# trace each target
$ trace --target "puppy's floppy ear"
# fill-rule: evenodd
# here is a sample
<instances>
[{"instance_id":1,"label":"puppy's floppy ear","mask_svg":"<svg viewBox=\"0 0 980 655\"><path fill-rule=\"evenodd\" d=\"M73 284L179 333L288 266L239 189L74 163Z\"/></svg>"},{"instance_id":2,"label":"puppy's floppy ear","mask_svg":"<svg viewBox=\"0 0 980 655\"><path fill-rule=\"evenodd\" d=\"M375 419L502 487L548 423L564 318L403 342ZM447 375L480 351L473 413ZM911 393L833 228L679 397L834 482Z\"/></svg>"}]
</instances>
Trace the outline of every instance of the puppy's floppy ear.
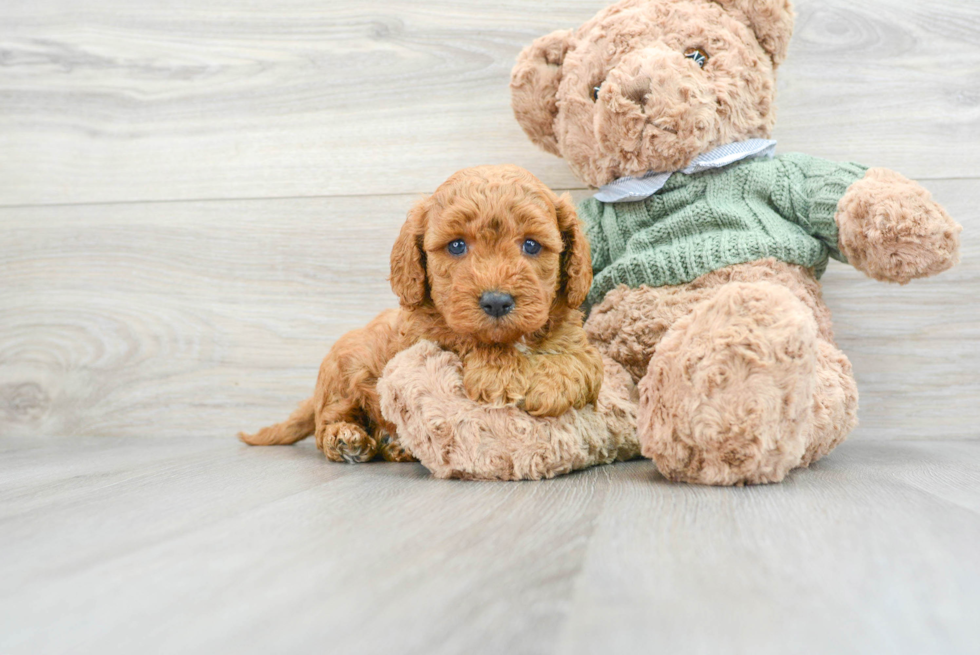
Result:
<instances>
[{"instance_id":1,"label":"puppy's floppy ear","mask_svg":"<svg viewBox=\"0 0 980 655\"><path fill-rule=\"evenodd\" d=\"M559 30L534 41L521 52L511 74L512 107L516 118L531 141L548 152L561 156L554 131L554 122L557 115L557 91L562 78L562 64L573 33L569 30Z\"/></svg>"},{"instance_id":2,"label":"puppy's floppy ear","mask_svg":"<svg viewBox=\"0 0 980 655\"><path fill-rule=\"evenodd\" d=\"M751 28L763 49L768 53L776 68L785 60L793 31L795 16L790 0L713 0Z\"/></svg>"},{"instance_id":3,"label":"puppy's floppy ear","mask_svg":"<svg viewBox=\"0 0 980 655\"><path fill-rule=\"evenodd\" d=\"M562 290L568 306L574 309L580 306L586 299L593 280L590 249L588 241L582 228L582 223L569 196L566 194L556 199L555 204L559 226L562 236L564 247L561 258L562 270Z\"/></svg>"},{"instance_id":4,"label":"puppy's floppy ear","mask_svg":"<svg viewBox=\"0 0 980 655\"><path fill-rule=\"evenodd\" d=\"M392 290L398 296L403 307L410 308L421 306L428 298L428 290L423 239L428 220L428 215L431 208L431 199L427 198L416 203L410 211L391 252L390 265L391 269L390 282Z\"/></svg>"}]
</instances>

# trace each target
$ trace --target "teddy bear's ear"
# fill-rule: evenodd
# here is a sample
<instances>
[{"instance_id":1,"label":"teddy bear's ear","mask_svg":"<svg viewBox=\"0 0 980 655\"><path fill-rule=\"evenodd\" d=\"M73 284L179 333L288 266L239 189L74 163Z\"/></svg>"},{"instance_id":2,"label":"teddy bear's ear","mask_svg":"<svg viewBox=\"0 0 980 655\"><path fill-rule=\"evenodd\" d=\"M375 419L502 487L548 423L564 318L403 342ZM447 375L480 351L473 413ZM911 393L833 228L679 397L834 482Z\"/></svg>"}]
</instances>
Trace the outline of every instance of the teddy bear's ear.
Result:
<instances>
[{"instance_id":1,"label":"teddy bear's ear","mask_svg":"<svg viewBox=\"0 0 980 655\"><path fill-rule=\"evenodd\" d=\"M562 64L573 33L569 30L560 30L539 38L522 51L511 74L512 106L515 116L529 138L540 147L553 154L561 156L554 131L554 123L557 113L557 92L562 76Z\"/></svg>"},{"instance_id":2,"label":"teddy bear's ear","mask_svg":"<svg viewBox=\"0 0 980 655\"><path fill-rule=\"evenodd\" d=\"M790 0L712 0L745 22L754 32L760 44L769 55L777 68L785 60L794 26L795 15Z\"/></svg>"}]
</instances>

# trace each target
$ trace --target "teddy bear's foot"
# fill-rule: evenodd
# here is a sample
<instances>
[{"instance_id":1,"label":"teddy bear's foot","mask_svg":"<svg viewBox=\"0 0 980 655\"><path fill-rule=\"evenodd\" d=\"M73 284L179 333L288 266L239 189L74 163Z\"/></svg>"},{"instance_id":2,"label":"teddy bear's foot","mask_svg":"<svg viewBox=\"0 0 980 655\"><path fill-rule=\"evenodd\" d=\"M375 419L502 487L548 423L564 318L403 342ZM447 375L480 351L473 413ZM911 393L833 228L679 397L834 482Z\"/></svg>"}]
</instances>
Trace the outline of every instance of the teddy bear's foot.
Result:
<instances>
[{"instance_id":1,"label":"teddy bear's foot","mask_svg":"<svg viewBox=\"0 0 980 655\"><path fill-rule=\"evenodd\" d=\"M346 422L336 422L323 425L316 430L316 441L318 447L328 459L338 462L357 463L367 462L374 458L378 451L378 442L359 425Z\"/></svg>"},{"instance_id":2,"label":"teddy bear's foot","mask_svg":"<svg viewBox=\"0 0 980 655\"><path fill-rule=\"evenodd\" d=\"M638 428L643 455L653 458L662 474L672 480L715 485L732 485L777 482L805 460L808 442L813 438L813 400L815 391L822 388L817 382L819 338L816 321L811 310L786 288L767 282L727 284L673 326L658 346L645 377L641 380ZM824 450L820 447L813 450L814 455Z\"/></svg>"},{"instance_id":3,"label":"teddy bear's foot","mask_svg":"<svg viewBox=\"0 0 980 655\"><path fill-rule=\"evenodd\" d=\"M857 385L852 372L851 364L846 355L833 344L821 339L817 344L816 381L813 394L812 417L808 433L806 451L801 462L801 466L807 466L826 455L844 440L857 424L858 394Z\"/></svg>"}]
</instances>

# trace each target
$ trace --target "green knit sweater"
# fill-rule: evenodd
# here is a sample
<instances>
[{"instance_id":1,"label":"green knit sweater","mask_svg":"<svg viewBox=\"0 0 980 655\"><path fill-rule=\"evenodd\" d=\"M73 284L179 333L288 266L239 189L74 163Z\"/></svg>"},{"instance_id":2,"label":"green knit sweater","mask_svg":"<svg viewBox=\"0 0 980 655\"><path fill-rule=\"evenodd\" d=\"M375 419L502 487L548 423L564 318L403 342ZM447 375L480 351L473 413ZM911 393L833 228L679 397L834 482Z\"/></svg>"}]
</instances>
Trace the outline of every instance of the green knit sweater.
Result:
<instances>
[{"instance_id":1,"label":"green knit sweater","mask_svg":"<svg viewBox=\"0 0 980 655\"><path fill-rule=\"evenodd\" d=\"M633 288L643 285L658 286L682 284L727 266L772 257L785 262L813 268L818 277L825 271L829 256L846 263L837 246L836 206L850 185L864 176L867 168L858 164L833 162L792 152L775 158L750 159L724 168L690 175L675 172L661 190L647 200L627 203L603 203L593 198L581 202L579 209L591 246L594 281L587 303L595 306L607 292L621 283Z\"/></svg>"}]
</instances>

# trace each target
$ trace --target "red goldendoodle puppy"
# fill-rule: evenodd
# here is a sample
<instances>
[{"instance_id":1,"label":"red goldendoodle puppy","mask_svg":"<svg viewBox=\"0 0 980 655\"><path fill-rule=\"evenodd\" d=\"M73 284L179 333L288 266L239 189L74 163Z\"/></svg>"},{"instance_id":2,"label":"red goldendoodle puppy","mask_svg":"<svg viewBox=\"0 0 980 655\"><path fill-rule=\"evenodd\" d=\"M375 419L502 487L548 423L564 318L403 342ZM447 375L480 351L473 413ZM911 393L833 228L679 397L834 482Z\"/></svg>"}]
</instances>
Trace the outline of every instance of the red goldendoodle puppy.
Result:
<instances>
[{"instance_id":1,"label":"red goldendoodle puppy","mask_svg":"<svg viewBox=\"0 0 980 655\"><path fill-rule=\"evenodd\" d=\"M553 416L596 402L604 369L598 352L587 342L578 306L585 300L592 279L589 247L570 199L559 197L528 172L516 166L485 166L459 171L411 210L391 253L391 286L400 299L401 310L386 310L363 328L344 334L322 362L315 391L286 421L240 438L251 445L291 444L315 433L318 447L333 461L364 462L378 455L395 462L413 459L398 443L394 428L381 414L376 384L387 362L396 354L425 338L461 356L465 390L473 401L497 405L514 404L537 416Z\"/></svg>"}]
</instances>

